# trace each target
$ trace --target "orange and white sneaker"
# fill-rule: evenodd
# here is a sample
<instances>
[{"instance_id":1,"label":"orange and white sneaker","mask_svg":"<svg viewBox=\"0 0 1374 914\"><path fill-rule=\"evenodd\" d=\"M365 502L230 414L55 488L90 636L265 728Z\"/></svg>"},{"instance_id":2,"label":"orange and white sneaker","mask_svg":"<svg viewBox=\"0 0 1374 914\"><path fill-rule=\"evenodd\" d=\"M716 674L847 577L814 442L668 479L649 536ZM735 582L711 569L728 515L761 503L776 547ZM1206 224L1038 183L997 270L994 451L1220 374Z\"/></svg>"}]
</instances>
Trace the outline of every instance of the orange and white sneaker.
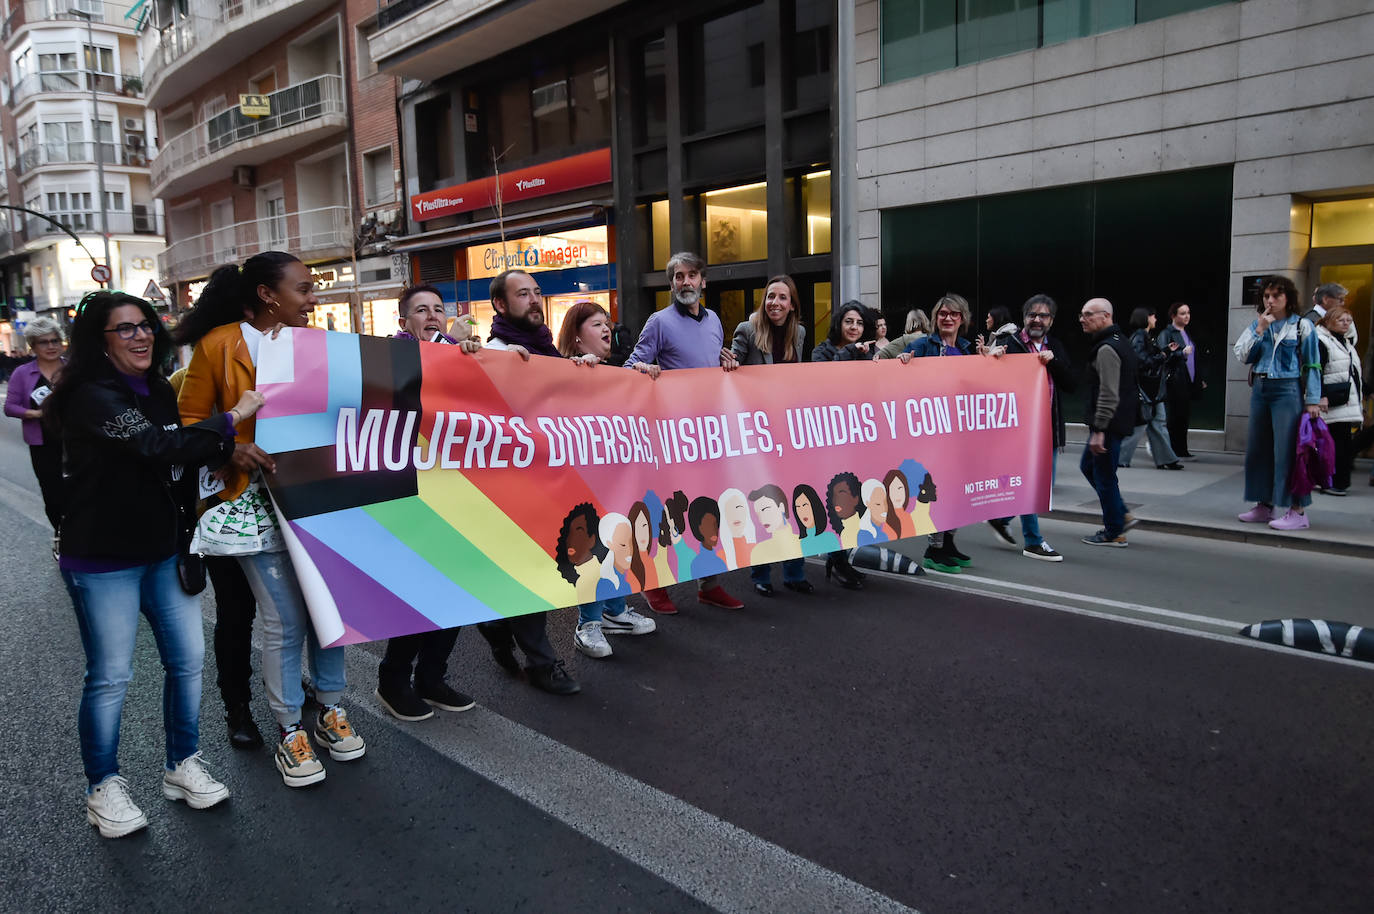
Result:
<instances>
[{"instance_id":1,"label":"orange and white sneaker","mask_svg":"<svg viewBox=\"0 0 1374 914\"><path fill-rule=\"evenodd\" d=\"M326 773L321 762L316 757L305 730L297 726L284 733L275 753L275 763L286 785L293 788L306 786L317 783L325 779Z\"/></svg>"},{"instance_id":2,"label":"orange and white sneaker","mask_svg":"<svg viewBox=\"0 0 1374 914\"><path fill-rule=\"evenodd\" d=\"M322 747L328 749L331 758L335 761L349 761L362 757L366 750L364 741L352 728L342 707L338 704L322 708L317 718L314 733L315 740Z\"/></svg>"}]
</instances>

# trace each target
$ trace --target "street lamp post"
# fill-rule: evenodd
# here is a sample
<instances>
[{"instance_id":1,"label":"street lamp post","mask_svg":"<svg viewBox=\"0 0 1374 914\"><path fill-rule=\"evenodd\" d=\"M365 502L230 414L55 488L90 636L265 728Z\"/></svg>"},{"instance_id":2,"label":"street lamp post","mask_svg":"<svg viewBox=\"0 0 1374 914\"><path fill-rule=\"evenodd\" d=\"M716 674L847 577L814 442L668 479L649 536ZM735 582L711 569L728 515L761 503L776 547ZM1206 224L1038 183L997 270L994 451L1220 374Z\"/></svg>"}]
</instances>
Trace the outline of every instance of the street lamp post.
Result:
<instances>
[{"instance_id":1,"label":"street lamp post","mask_svg":"<svg viewBox=\"0 0 1374 914\"><path fill-rule=\"evenodd\" d=\"M113 270L110 253L107 197L101 144L99 137L98 97L94 67L97 57L93 34L93 14L73 7L69 9L70 14L85 19L88 35L86 76L90 84L92 103L92 130L94 139L93 146L97 168L101 224L105 263L113 279Z\"/></svg>"}]
</instances>

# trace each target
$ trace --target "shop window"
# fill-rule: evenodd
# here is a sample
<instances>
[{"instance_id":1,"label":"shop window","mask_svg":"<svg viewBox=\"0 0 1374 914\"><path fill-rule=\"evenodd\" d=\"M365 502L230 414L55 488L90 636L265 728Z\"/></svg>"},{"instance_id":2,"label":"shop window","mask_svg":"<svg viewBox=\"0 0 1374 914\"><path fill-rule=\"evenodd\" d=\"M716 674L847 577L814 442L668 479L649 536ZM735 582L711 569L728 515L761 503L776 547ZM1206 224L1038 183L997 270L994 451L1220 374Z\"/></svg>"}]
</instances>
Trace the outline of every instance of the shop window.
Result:
<instances>
[{"instance_id":1,"label":"shop window","mask_svg":"<svg viewBox=\"0 0 1374 914\"><path fill-rule=\"evenodd\" d=\"M661 310L669 306L672 302L671 292L667 290L654 291L654 307L656 311Z\"/></svg>"},{"instance_id":2,"label":"shop window","mask_svg":"<svg viewBox=\"0 0 1374 914\"><path fill-rule=\"evenodd\" d=\"M636 140L640 145L665 142L667 134L667 112L665 62L665 39L660 35L644 42L637 51L640 64L640 84L635 112Z\"/></svg>"},{"instance_id":3,"label":"shop window","mask_svg":"<svg viewBox=\"0 0 1374 914\"><path fill-rule=\"evenodd\" d=\"M593 54L579 58L573 65L571 102L573 119L574 142L580 145L609 140L611 133L611 103L609 65L605 54Z\"/></svg>"},{"instance_id":4,"label":"shop window","mask_svg":"<svg viewBox=\"0 0 1374 914\"><path fill-rule=\"evenodd\" d=\"M767 218L766 183L761 182L753 184L703 193L704 223L702 229L708 263L715 264L767 259Z\"/></svg>"},{"instance_id":5,"label":"shop window","mask_svg":"<svg viewBox=\"0 0 1374 914\"><path fill-rule=\"evenodd\" d=\"M667 200L656 200L649 205L652 244L651 245L651 261L653 269L666 270L668 260L671 255L669 212L669 204Z\"/></svg>"},{"instance_id":6,"label":"shop window","mask_svg":"<svg viewBox=\"0 0 1374 914\"><path fill-rule=\"evenodd\" d=\"M691 87L691 124L693 132L711 132L763 121L763 41L767 31L767 20L763 5L756 5L699 24L689 30L684 68Z\"/></svg>"},{"instance_id":7,"label":"shop window","mask_svg":"<svg viewBox=\"0 0 1374 914\"><path fill-rule=\"evenodd\" d=\"M748 318L762 300L763 288L753 289L727 289L715 293L716 303L720 320L727 333L731 333L738 324Z\"/></svg>"},{"instance_id":8,"label":"shop window","mask_svg":"<svg viewBox=\"0 0 1374 914\"><path fill-rule=\"evenodd\" d=\"M826 170L803 175L801 180L802 208L805 217L804 244L803 253L808 254L822 254L831 252L831 216L830 171Z\"/></svg>"},{"instance_id":9,"label":"shop window","mask_svg":"<svg viewBox=\"0 0 1374 914\"><path fill-rule=\"evenodd\" d=\"M349 333L353 332L351 306L347 301L338 303L318 303L308 317L308 321L310 326L325 330Z\"/></svg>"},{"instance_id":10,"label":"shop window","mask_svg":"<svg viewBox=\"0 0 1374 914\"><path fill-rule=\"evenodd\" d=\"M1313 203L1312 208L1312 247L1374 244L1374 197L1361 199Z\"/></svg>"}]
</instances>

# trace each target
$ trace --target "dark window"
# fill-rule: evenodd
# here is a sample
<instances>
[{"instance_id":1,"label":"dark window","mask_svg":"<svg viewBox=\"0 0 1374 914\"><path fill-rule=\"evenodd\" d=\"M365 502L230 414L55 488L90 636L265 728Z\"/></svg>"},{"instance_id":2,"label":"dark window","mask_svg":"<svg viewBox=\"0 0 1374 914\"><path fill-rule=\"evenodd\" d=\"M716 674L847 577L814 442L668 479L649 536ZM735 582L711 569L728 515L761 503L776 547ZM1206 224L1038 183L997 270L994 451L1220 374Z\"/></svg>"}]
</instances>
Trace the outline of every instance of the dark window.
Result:
<instances>
[{"instance_id":1,"label":"dark window","mask_svg":"<svg viewBox=\"0 0 1374 914\"><path fill-rule=\"evenodd\" d=\"M636 107L636 141L640 144L660 143L667 139L667 112L665 66L665 41L661 35L647 40L639 47L640 83Z\"/></svg>"},{"instance_id":2,"label":"dark window","mask_svg":"<svg viewBox=\"0 0 1374 914\"><path fill-rule=\"evenodd\" d=\"M830 38L831 4L814 0L795 0L795 32L791 49L791 72L794 88L790 101L794 107L809 108L828 104L830 100Z\"/></svg>"},{"instance_id":3,"label":"dark window","mask_svg":"<svg viewBox=\"0 0 1374 914\"><path fill-rule=\"evenodd\" d=\"M609 68L605 54L593 54L579 58L573 65L571 102L573 117L573 141L578 144L587 144L599 141L609 141L611 130L611 101Z\"/></svg>"},{"instance_id":4,"label":"dark window","mask_svg":"<svg viewBox=\"0 0 1374 914\"><path fill-rule=\"evenodd\" d=\"M766 18L763 6L757 5L689 27L684 69L688 74L691 87L691 127L693 132L711 132L763 121L763 38L766 33Z\"/></svg>"},{"instance_id":5,"label":"dark window","mask_svg":"<svg viewBox=\"0 0 1374 914\"><path fill-rule=\"evenodd\" d=\"M501 162L509 162L529 158L535 152L531 121L532 115L529 81L523 78L512 78L501 85L494 93L496 103L487 106L489 111L494 111L496 127L493 146ZM492 168L489 161L487 167Z\"/></svg>"},{"instance_id":6,"label":"dark window","mask_svg":"<svg viewBox=\"0 0 1374 914\"><path fill-rule=\"evenodd\" d=\"M1039 0L958 0L957 35L957 60L960 65L1037 47L1039 36Z\"/></svg>"},{"instance_id":7,"label":"dark window","mask_svg":"<svg viewBox=\"0 0 1374 914\"><path fill-rule=\"evenodd\" d=\"M415 104L416 146L416 158L419 182L422 189L432 189L455 174L455 166L452 136L451 101L449 96L445 95Z\"/></svg>"},{"instance_id":8,"label":"dark window","mask_svg":"<svg viewBox=\"0 0 1374 914\"><path fill-rule=\"evenodd\" d=\"M535 152L542 152L554 148L568 146L571 142L571 122L569 100L569 82L565 71L559 68L535 72L530 93L530 108L534 122Z\"/></svg>"}]
</instances>

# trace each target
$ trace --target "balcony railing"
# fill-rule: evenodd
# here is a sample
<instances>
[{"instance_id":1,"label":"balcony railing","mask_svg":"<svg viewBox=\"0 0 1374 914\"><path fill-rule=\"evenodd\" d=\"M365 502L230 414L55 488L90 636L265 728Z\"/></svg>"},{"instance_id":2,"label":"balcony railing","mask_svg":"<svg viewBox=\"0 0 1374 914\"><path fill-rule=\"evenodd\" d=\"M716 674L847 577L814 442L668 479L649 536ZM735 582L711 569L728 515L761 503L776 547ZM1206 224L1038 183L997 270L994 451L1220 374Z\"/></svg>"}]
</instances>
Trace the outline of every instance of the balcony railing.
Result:
<instances>
[{"instance_id":1,"label":"balcony railing","mask_svg":"<svg viewBox=\"0 0 1374 914\"><path fill-rule=\"evenodd\" d=\"M150 210L137 212L123 211L109 211L106 215L110 234L142 234L160 236L164 231L161 217ZM78 234L98 234L101 230L101 214L98 210L49 213L51 217ZM46 236L66 236L65 232L59 227L43 219L28 217L25 222L26 237L30 240Z\"/></svg>"},{"instance_id":2,"label":"balcony railing","mask_svg":"<svg viewBox=\"0 0 1374 914\"><path fill-rule=\"evenodd\" d=\"M169 280L191 279L207 275L220 265L238 262L263 251L282 250L301 256L330 249L347 249L354 243L352 226L346 206L331 206L242 222L173 242L159 257L160 275Z\"/></svg>"},{"instance_id":3,"label":"balcony railing","mask_svg":"<svg viewBox=\"0 0 1374 914\"><path fill-rule=\"evenodd\" d=\"M0 39L7 41L17 29L23 25L48 20L69 20L84 21L85 17L71 11L76 10L89 14L95 23L133 28L138 28L149 14L150 4L144 3L140 5L134 2L105 2L101 0L29 0L23 3L14 5L4 24Z\"/></svg>"},{"instance_id":4,"label":"balcony railing","mask_svg":"<svg viewBox=\"0 0 1374 914\"><path fill-rule=\"evenodd\" d=\"M342 76L324 75L283 89L269 95L271 115L258 118L246 117L237 105L199 124L168 141L152 164L152 182L161 186L173 172L181 170L233 146L312 119L334 114L342 115L346 112Z\"/></svg>"},{"instance_id":5,"label":"balcony railing","mask_svg":"<svg viewBox=\"0 0 1374 914\"><path fill-rule=\"evenodd\" d=\"M394 0L380 7L377 17L377 28L384 28L416 11L432 4L438 0Z\"/></svg>"},{"instance_id":6,"label":"balcony railing","mask_svg":"<svg viewBox=\"0 0 1374 914\"><path fill-rule=\"evenodd\" d=\"M116 75L79 69L46 71L29 74L16 82L12 91L12 105L17 106L33 96L44 93L89 93L93 83L97 92L122 95L134 98L142 98L143 86L141 77L131 74Z\"/></svg>"},{"instance_id":7,"label":"balcony railing","mask_svg":"<svg viewBox=\"0 0 1374 914\"><path fill-rule=\"evenodd\" d=\"M218 4L204 3L191 0L189 5L192 12L159 30L156 46L150 52L144 74L150 83L156 79L159 71L181 58L213 45L226 34L278 9L286 8L300 0L222 0Z\"/></svg>"},{"instance_id":8,"label":"balcony railing","mask_svg":"<svg viewBox=\"0 0 1374 914\"><path fill-rule=\"evenodd\" d=\"M142 146L136 149L111 143L70 142L66 143L48 143L23 151L15 161L15 170L20 176L42 166L72 164L95 164L97 153L102 164L137 167L147 167L155 151Z\"/></svg>"}]
</instances>

